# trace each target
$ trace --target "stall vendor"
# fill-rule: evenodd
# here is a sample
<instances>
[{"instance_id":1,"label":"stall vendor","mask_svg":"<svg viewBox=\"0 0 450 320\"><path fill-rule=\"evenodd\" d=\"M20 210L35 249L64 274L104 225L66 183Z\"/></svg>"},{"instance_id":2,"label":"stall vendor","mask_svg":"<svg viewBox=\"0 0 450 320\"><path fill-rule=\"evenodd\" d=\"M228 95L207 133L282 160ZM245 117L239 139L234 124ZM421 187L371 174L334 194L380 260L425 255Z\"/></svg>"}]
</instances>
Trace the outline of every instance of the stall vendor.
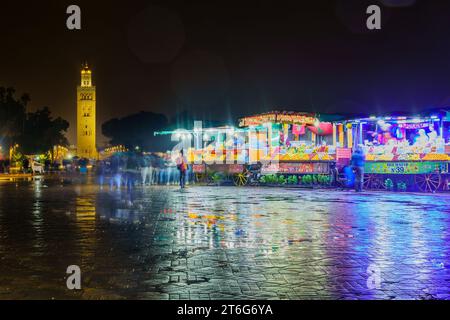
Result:
<instances>
[{"instance_id":1,"label":"stall vendor","mask_svg":"<svg viewBox=\"0 0 450 320\"><path fill-rule=\"evenodd\" d=\"M326 140L322 141L321 145L318 150L318 152L323 153L329 152L328 151L328 147L326 141L324 141Z\"/></svg>"},{"instance_id":2,"label":"stall vendor","mask_svg":"<svg viewBox=\"0 0 450 320\"><path fill-rule=\"evenodd\" d=\"M370 142L374 145L380 145L381 143L382 138L382 134L381 133L373 132L371 135L372 141Z\"/></svg>"},{"instance_id":3,"label":"stall vendor","mask_svg":"<svg viewBox=\"0 0 450 320\"><path fill-rule=\"evenodd\" d=\"M435 129L433 124L430 124L429 128L430 132L428 134L429 141L432 143L436 142L436 141L438 137L438 135Z\"/></svg>"},{"instance_id":4,"label":"stall vendor","mask_svg":"<svg viewBox=\"0 0 450 320\"><path fill-rule=\"evenodd\" d=\"M389 145L396 141L396 138L392 136L391 132L389 131L385 131L383 134L383 145Z\"/></svg>"},{"instance_id":5,"label":"stall vendor","mask_svg":"<svg viewBox=\"0 0 450 320\"><path fill-rule=\"evenodd\" d=\"M416 136L415 141L415 145L426 145L429 141L429 137L426 135L426 131L424 129L420 129L418 133L418 136Z\"/></svg>"}]
</instances>

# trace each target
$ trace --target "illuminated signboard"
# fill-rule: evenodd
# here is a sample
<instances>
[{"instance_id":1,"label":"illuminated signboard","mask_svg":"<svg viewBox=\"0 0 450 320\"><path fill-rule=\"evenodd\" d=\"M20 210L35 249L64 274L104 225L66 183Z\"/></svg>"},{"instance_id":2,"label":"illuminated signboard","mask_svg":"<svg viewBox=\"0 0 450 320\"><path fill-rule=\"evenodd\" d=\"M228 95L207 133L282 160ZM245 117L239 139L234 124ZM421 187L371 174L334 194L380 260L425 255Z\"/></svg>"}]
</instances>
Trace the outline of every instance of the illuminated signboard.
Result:
<instances>
[{"instance_id":1,"label":"illuminated signboard","mask_svg":"<svg viewBox=\"0 0 450 320\"><path fill-rule=\"evenodd\" d=\"M450 111L447 111L444 117L443 118L444 121L450 121Z\"/></svg>"},{"instance_id":2,"label":"illuminated signboard","mask_svg":"<svg viewBox=\"0 0 450 320\"><path fill-rule=\"evenodd\" d=\"M207 165L208 172L223 172L231 174L242 173L244 170L244 165L240 164L211 164Z\"/></svg>"},{"instance_id":3,"label":"illuminated signboard","mask_svg":"<svg viewBox=\"0 0 450 320\"><path fill-rule=\"evenodd\" d=\"M344 159L351 159L352 155L352 149L348 148L336 148L336 158L337 160Z\"/></svg>"},{"instance_id":4,"label":"illuminated signboard","mask_svg":"<svg viewBox=\"0 0 450 320\"><path fill-rule=\"evenodd\" d=\"M262 125L266 123L282 123L304 125L311 125L315 124L317 120L314 116L309 114L295 113L285 113L271 112L273 113L262 114L244 118L240 119L239 126L242 127L254 126L258 126Z\"/></svg>"},{"instance_id":5,"label":"illuminated signboard","mask_svg":"<svg viewBox=\"0 0 450 320\"><path fill-rule=\"evenodd\" d=\"M419 129L428 128L430 124L429 122L423 122L421 123L398 123L398 127L400 128L409 129L407 130L415 129Z\"/></svg>"},{"instance_id":6,"label":"illuminated signboard","mask_svg":"<svg viewBox=\"0 0 450 320\"><path fill-rule=\"evenodd\" d=\"M192 167L192 171L195 173L205 173L205 169L206 169L204 164L193 164Z\"/></svg>"},{"instance_id":7,"label":"illuminated signboard","mask_svg":"<svg viewBox=\"0 0 450 320\"><path fill-rule=\"evenodd\" d=\"M307 162L305 163L272 163L264 164L261 170L262 174L272 174L276 173L285 174L329 174L329 163L317 163Z\"/></svg>"},{"instance_id":8,"label":"illuminated signboard","mask_svg":"<svg viewBox=\"0 0 450 320\"><path fill-rule=\"evenodd\" d=\"M228 165L228 173L233 174L242 173L244 170L244 166L240 164L232 164Z\"/></svg>"},{"instance_id":9,"label":"illuminated signboard","mask_svg":"<svg viewBox=\"0 0 450 320\"><path fill-rule=\"evenodd\" d=\"M338 166L344 166L349 164L352 156L352 149L348 148L336 148L336 159Z\"/></svg>"},{"instance_id":10,"label":"illuminated signboard","mask_svg":"<svg viewBox=\"0 0 450 320\"><path fill-rule=\"evenodd\" d=\"M447 167L446 163L442 162L433 162L427 161L429 162L367 162L365 165L365 172L375 174L420 174L441 173L447 171Z\"/></svg>"}]
</instances>

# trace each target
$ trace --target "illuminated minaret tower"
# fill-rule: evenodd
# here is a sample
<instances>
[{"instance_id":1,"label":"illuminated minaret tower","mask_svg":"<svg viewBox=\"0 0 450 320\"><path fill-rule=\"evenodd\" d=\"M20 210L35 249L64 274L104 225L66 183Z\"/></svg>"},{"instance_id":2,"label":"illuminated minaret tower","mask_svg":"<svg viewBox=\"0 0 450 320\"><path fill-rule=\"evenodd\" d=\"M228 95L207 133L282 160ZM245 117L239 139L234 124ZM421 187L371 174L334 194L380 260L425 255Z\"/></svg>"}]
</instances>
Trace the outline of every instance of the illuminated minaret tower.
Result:
<instances>
[{"instance_id":1,"label":"illuminated minaret tower","mask_svg":"<svg viewBox=\"0 0 450 320\"><path fill-rule=\"evenodd\" d=\"M96 87L92 85L92 73L86 62L83 66L81 72L81 85L77 87L77 156L81 158L93 159L97 159L96 138Z\"/></svg>"}]
</instances>

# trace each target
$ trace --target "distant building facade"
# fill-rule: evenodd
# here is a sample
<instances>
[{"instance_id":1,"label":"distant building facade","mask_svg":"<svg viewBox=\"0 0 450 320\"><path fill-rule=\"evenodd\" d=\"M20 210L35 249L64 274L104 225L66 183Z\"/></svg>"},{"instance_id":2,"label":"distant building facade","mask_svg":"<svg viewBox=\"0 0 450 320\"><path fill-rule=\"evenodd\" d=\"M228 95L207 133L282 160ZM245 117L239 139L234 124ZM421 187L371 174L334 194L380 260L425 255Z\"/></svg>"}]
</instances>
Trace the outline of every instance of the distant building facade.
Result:
<instances>
[{"instance_id":1,"label":"distant building facade","mask_svg":"<svg viewBox=\"0 0 450 320\"><path fill-rule=\"evenodd\" d=\"M77 87L77 156L80 158L97 159L96 136L96 87L92 85L92 72L86 63L82 68L81 73L81 85Z\"/></svg>"}]
</instances>

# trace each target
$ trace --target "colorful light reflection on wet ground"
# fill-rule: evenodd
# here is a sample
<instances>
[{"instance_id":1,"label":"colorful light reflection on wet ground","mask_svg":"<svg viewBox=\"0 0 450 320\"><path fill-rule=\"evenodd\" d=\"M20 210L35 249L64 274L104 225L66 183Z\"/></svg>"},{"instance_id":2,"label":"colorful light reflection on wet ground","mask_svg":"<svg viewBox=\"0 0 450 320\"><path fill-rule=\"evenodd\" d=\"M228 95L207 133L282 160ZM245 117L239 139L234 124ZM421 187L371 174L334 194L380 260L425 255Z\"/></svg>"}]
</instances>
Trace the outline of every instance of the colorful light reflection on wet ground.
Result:
<instances>
[{"instance_id":1,"label":"colorful light reflection on wet ground","mask_svg":"<svg viewBox=\"0 0 450 320\"><path fill-rule=\"evenodd\" d=\"M34 182L0 183L0 299L286 299L450 299L450 195L375 193L356 194L352 192L274 188L190 187L184 192L175 187L140 187L131 193L103 188L91 183L62 185L58 182ZM70 265L80 265L82 272L82 291L71 292L66 287L66 268ZM381 276L380 289L368 289L368 266L378 268Z\"/></svg>"}]
</instances>

